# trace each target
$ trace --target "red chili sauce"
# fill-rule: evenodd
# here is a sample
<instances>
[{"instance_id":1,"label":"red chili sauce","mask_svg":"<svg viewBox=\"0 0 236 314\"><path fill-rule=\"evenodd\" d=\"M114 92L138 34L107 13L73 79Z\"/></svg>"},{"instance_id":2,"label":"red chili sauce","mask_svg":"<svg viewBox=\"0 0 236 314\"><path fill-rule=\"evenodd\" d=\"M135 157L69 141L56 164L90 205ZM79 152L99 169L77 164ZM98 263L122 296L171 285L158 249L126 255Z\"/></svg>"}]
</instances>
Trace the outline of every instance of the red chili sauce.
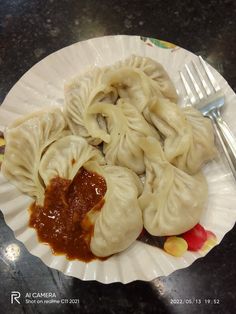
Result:
<instances>
[{"instance_id":1,"label":"red chili sauce","mask_svg":"<svg viewBox=\"0 0 236 314\"><path fill-rule=\"evenodd\" d=\"M103 177L95 173L89 172L82 167L72 181L58 177L51 180L45 191L45 196L44 205L40 206L33 203L30 208L31 212L29 225L37 230L38 237L41 242L45 242L49 244L55 254L65 254L68 259L77 259L88 262L96 258L90 250L90 240L93 234L93 226L85 216L88 211L92 209L98 211L101 209L104 203L104 197L107 188L105 180Z\"/></svg>"}]
</instances>

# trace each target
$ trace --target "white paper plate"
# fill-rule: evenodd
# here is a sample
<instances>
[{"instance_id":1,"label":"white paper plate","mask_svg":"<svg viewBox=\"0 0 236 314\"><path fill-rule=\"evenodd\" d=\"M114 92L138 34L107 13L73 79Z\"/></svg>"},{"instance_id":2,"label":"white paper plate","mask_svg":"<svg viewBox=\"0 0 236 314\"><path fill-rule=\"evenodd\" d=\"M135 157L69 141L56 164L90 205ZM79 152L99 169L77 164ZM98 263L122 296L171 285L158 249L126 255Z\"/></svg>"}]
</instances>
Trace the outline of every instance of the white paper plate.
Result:
<instances>
[{"instance_id":1,"label":"white paper plate","mask_svg":"<svg viewBox=\"0 0 236 314\"><path fill-rule=\"evenodd\" d=\"M2 130L17 117L39 109L43 106L52 105L62 106L63 102L63 86L65 81L92 66L105 66L134 54L150 57L160 62L165 68L174 82L180 97L180 105L186 102L183 89L178 72L184 65L197 57L193 54L179 47L161 41L149 39L143 39L138 36L109 36L89 40L77 43L53 53L32 67L15 85L8 94L0 108L0 130ZM37 256L48 266L60 270L65 274L85 280L96 280L103 283L120 282L126 283L136 280L151 280L159 276L167 275L178 269L186 267L206 253L187 252L182 258L176 258L167 254L162 250L137 241L125 251L112 257L105 261L96 260L86 264L79 261L69 261L63 256L54 256L48 246L38 242L36 233L33 229L28 227L28 213L27 209L32 199L22 194L0 174L0 206L6 222L14 232L16 238L22 241L31 254ZM234 225L236 217L236 187L235 182L224 160L220 157L215 161L209 163L204 169L209 185L209 199L207 208L201 220L202 225L216 234L219 242ZM236 96L222 76L215 71L214 74L226 95L226 105L224 116L236 137Z\"/></svg>"}]
</instances>

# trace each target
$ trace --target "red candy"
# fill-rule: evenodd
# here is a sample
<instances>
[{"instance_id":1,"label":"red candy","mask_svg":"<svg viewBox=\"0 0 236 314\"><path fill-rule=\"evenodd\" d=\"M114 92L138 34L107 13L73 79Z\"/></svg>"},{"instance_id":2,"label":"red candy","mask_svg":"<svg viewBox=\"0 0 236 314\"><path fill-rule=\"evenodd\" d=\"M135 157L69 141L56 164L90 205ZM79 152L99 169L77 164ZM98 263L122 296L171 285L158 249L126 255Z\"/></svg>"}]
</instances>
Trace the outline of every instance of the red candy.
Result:
<instances>
[{"instance_id":1,"label":"red candy","mask_svg":"<svg viewBox=\"0 0 236 314\"><path fill-rule=\"evenodd\" d=\"M188 231L183 234L182 235L182 236L186 241L188 244L188 250L193 251L198 251L202 247L204 243L207 239L207 233L205 229L199 224L197 224L197 225Z\"/></svg>"}]
</instances>

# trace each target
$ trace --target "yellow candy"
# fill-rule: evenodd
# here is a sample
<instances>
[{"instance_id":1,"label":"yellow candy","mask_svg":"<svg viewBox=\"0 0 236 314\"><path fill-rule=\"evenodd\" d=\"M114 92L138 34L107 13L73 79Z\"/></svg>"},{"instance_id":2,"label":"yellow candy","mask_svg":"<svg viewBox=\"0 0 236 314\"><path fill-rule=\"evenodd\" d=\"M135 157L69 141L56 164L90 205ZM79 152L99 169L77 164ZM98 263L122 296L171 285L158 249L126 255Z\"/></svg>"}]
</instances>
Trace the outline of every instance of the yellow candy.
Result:
<instances>
[{"instance_id":1,"label":"yellow candy","mask_svg":"<svg viewBox=\"0 0 236 314\"><path fill-rule=\"evenodd\" d=\"M183 238L174 236L170 236L172 237L168 237L164 244L164 250L168 253L176 257L180 257L186 252L188 248L188 244L187 243Z\"/></svg>"},{"instance_id":2,"label":"yellow candy","mask_svg":"<svg viewBox=\"0 0 236 314\"><path fill-rule=\"evenodd\" d=\"M5 140L2 138L0 138L0 146L6 145L5 144Z\"/></svg>"},{"instance_id":3,"label":"yellow candy","mask_svg":"<svg viewBox=\"0 0 236 314\"><path fill-rule=\"evenodd\" d=\"M207 235L207 239L203 245L201 249L202 252L206 252L210 250L212 248L217 244L217 238L215 234L211 231L208 230L206 231Z\"/></svg>"},{"instance_id":4,"label":"yellow candy","mask_svg":"<svg viewBox=\"0 0 236 314\"><path fill-rule=\"evenodd\" d=\"M212 248L217 244L217 242L216 238L212 238L214 237L210 238L207 240L206 240L201 249L201 251L208 251Z\"/></svg>"}]
</instances>

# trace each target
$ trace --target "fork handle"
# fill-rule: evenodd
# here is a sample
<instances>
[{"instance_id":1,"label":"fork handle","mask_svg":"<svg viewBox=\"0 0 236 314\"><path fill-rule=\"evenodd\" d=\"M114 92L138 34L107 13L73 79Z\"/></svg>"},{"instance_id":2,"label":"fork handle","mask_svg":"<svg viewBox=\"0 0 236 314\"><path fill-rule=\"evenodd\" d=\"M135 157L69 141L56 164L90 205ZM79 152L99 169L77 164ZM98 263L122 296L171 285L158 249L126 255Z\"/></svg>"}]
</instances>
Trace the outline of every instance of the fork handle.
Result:
<instances>
[{"instance_id":1,"label":"fork handle","mask_svg":"<svg viewBox=\"0 0 236 314\"><path fill-rule=\"evenodd\" d=\"M228 162L235 179L236 179L236 140L229 127L225 121L223 119L220 113L219 109L217 109L210 112L209 116L213 122L214 127L217 135L219 139Z\"/></svg>"}]
</instances>

